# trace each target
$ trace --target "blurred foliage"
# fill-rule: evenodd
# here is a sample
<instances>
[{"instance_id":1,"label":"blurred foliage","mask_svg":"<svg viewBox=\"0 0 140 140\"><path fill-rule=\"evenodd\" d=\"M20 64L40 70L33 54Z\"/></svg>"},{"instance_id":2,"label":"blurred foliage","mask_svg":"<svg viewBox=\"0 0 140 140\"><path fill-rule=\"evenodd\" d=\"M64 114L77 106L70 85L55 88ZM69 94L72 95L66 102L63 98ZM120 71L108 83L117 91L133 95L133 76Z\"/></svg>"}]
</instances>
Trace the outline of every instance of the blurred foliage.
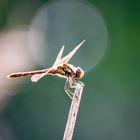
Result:
<instances>
[{"instance_id":1,"label":"blurred foliage","mask_svg":"<svg viewBox=\"0 0 140 140\"><path fill-rule=\"evenodd\" d=\"M140 79L139 75L140 71L140 20L139 16L140 12L140 1L136 0L131 1L129 0L124 0L112 1L108 0L104 1L100 0L89 0L89 3L97 8L105 21L109 36L108 44L106 52L101 62L97 66L87 73L82 80L85 84L83 95L74 134L74 140L84 140L86 139L91 140L95 139L98 140L140 140L140 134L139 132L140 128ZM31 83L28 77L15 87L15 91L16 95L12 97L12 98L2 114L8 121L15 132L18 140L40 140L49 139L53 140L62 139L70 103L70 100L64 92L63 87L66 80L55 77L48 76L48 78L43 78L39 83ZM24 11L18 11L24 16L24 20L20 16L20 22L15 22L14 26L18 26L19 23L23 23L30 24L30 19L35 13L38 8L46 2L45 0L14 0L4 1L0 3L0 29L2 30L7 23L9 13L12 8L17 8L24 4L27 9ZM28 13L27 11L33 11ZM22 14L22 12L27 14Z\"/></svg>"}]
</instances>

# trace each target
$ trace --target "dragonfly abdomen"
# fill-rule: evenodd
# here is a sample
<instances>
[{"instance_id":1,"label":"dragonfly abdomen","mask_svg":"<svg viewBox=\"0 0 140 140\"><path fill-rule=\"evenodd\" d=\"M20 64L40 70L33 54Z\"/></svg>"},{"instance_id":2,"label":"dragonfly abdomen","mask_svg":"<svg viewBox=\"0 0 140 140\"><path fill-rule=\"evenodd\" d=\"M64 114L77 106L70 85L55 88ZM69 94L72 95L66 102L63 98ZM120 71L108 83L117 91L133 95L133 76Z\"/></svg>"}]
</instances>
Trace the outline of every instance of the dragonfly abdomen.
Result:
<instances>
[{"instance_id":1,"label":"dragonfly abdomen","mask_svg":"<svg viewBox=\"0 0 140 140\"><path fill-rule=\"evenodd\" d=\"M46 72L47 70L46 68L45 70L31 71L27 72L23 72L13 73L7 76L7 78L15 78L27 76L31 76L35 74L41 74Z\"/></svg>"}]
</instances>

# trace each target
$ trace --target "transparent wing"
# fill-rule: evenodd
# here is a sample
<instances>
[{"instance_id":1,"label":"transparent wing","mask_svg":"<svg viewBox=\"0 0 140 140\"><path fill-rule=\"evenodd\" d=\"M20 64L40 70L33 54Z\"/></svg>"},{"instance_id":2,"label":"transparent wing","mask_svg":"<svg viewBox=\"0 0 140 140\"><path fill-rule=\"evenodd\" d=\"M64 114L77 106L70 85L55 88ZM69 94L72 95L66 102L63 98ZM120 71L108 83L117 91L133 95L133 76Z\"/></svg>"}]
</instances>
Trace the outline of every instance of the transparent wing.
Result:
<instances>
[{"instance_id":1,"label":"transparent wing","mask_svg":"<svg viewBox=\"0 0 140 140\"><path fill-rule=\"evenodd\" d=\"M80 44L79 44L68 54L60 60L57 64L68 63L68 62L79 48L80 48L85 41L84 39Z\"/></svg>"},{"instance_id":2,"label":"transparent wing","mask_svg":"<svg viewBox=\"0 0 140 140\"><path fill-rule=\"evenodd\" d=\"M40 74L36 74L31 77L31 81L33 82L37 82L39 80L44 76L48 74L53 68L54 67L50 68L47 72Z\"/></svg>"},{"instance_id":3,"label":"transparent wing","mask_svg":"<svg viewBox=\"0 0 140 140\"><path fill-rule=\"evenodd\" d=\"M36 74L31 77L31 81L33 82L37 82L39 80L44 76L48 74L54 67L61 59L64 49L64 45L63 45L59 52L55 61L52 68L51 68L45 73L40 74Z\"/></svg>"},{"instance_id":4,"label":"transparent wing","mask_svg":"<svg viewBox=\"0 0 140 140\"><path fill-rule=\"evenodd\" d=\"M59 53L58 54L56 59L53 65L53 66L57 64L57 62L58 64L61 59L64 49L64 45L63 45Z\"/></svg>"},{"instance_id":5,"label":"transparent wing","mask_svg":"<svg viewBox=\"0 0 140 140\"><path fill-rule=\"evenodd\" d=\"M31 78L32 83L33 82L36 82L48 73L47 71L46 73L33 75Z\"/></svg>"}]
</instances>

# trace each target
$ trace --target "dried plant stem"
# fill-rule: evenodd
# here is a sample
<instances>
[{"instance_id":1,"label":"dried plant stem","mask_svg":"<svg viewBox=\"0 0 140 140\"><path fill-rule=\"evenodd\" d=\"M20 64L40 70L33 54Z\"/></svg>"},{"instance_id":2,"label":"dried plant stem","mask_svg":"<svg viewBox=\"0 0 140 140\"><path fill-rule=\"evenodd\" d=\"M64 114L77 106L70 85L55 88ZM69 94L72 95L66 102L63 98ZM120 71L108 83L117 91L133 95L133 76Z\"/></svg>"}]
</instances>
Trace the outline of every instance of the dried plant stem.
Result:
<instances>
[{"instance_id":1,"label":"dried plant stem","mask_svg":"<svg viewBox=\"0 0 140 140\"><path fill-rule=\"evenodd\" d=\"M69 112L69 113L66 126L63 138L63 140L72 140L73 133L76 121L78 111L79 107L82 94L83 88L84 85L82 84L77 84L73 97L71 105Z\"/></svg>"}]
</instances>

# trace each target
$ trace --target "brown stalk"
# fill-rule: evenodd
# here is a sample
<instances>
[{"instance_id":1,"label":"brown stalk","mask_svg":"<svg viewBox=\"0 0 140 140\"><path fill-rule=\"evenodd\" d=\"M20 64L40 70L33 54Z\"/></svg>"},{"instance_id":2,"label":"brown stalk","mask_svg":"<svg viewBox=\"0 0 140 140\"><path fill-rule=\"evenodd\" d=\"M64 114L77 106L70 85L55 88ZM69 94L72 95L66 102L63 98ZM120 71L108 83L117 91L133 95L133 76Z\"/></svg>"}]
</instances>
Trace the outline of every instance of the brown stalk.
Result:
<instances>
[{"instance_id":1,"label":"brown stalk","mask_svg":"<svg viewBox=\"0 0 140 140\"><path fill-rule=\"evenodd\" d=\"M73 133L76 121L78 111L80 103L81 98L84 85L82 84L77 84L73 97L70 108L68 117L65 130L63 138L63 140L72 140Z\"/></svg>"}]
</instances>

